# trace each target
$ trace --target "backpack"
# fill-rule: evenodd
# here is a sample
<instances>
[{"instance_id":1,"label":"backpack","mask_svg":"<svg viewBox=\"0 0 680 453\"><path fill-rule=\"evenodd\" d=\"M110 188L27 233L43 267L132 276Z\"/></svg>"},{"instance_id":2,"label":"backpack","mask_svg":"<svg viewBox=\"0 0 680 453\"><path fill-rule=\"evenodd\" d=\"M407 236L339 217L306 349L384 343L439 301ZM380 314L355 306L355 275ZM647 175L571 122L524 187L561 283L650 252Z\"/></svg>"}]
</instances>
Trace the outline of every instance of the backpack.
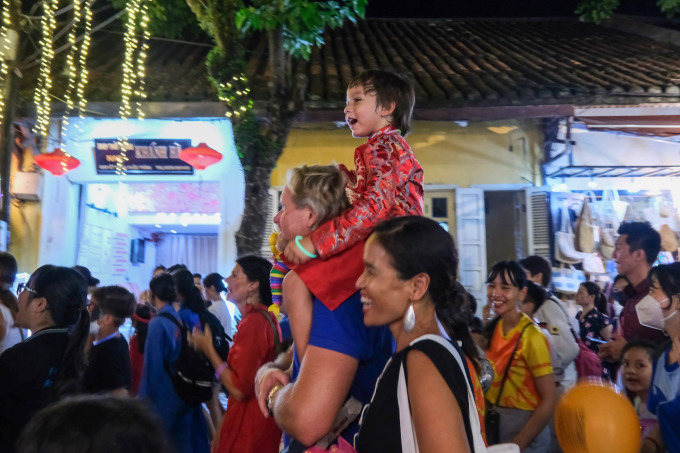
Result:
<instances>
[{"instance_id":1,"label":"backpack","mask_svg":"<svg viewBox=\"0 0 680 453\"><path fill-rule=\"evenodd\" d=\"M188 336L189 330L183 321L179 321L169 313L162 313L158 315L170 320L180 329L181 343L180 355L174 367L171 367L169 363L164 363L165 370L171 379L174 388L179 397L189 406L194 407L212 398L212 388L214 377L214 369L205 355L194 350L188 343ZM215 335L220 340L220 349L224 355L223 343L226 343L226 350L228 354L229 343L221 338L226 335L222 327L221 334ZM212 323L208 321L209 326L213 328ZM226 353L224 358L220 355L226 361Z\"/></svg>"},{"instance_id":2,"label":"backpack","mask_svg":"<svg viewBox=\"0 0 680 453\"><path fill-rule=\"evenodd\" d=\"M213 341L213 345L217 353L223 361L227 361L230 345L234 340L228 335L224 329L224 327L217 317L211 312L206 309L199 312L199 319L201 326L205 327L206 323L209 326L212 333Z\"/></svg>"}]
</instances>

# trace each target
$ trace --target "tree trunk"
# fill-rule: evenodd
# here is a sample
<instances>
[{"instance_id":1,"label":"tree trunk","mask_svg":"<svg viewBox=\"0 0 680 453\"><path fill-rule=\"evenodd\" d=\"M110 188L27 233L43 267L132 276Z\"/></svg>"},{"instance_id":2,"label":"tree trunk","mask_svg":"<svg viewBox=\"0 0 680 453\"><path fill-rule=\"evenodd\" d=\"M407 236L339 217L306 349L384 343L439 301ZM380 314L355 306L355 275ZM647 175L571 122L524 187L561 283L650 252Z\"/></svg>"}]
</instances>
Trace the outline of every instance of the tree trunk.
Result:
<instances>
[{"instance_id":1,"label":"tree trunk","mask_svg":"<svg viewBox=\"0 0 680 453\"><path fill-rule=\"evenodd\" d=\"M260 255L267 223L273 219L268 218L268 202L270 183L270 178L273 167L269 166L259 166L250 169L248 172L244 168L245 184L245 206L240 228L236 235L237 252L239 256L250 254Z\"/></svg>"}]
</instances>

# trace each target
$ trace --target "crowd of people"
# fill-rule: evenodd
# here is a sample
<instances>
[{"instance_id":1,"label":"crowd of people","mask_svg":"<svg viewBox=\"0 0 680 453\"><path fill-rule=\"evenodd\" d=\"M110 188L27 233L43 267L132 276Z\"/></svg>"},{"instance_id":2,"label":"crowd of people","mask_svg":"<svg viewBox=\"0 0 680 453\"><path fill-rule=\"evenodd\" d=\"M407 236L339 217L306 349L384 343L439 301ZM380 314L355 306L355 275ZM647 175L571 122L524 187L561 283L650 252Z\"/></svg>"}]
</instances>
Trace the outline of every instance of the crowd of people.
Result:
<instances>
[{"instance_id":1,"label":"crowd of people","mask_svg":"<svg viewBox=\"0 0 680 453\"><path fill-rule=\"evenodd\" d=\"M680 298L680 263L652 266L660 249L660 235L646 222L622 223L613 256L619 273L607 296L595 282L583 282L574 297L581 310L574 316L559 294L551 293L551 263L539 255L494 263L489 270L482 318L476 317L477 301L458 281L459 257L454 238L435 221L423 217L423 172L404 137L408 133L414 102L413 87L405 77L384 71L367 71L349 83L345 116L354 136L369 139L355 151L353 171L341 166L304 166L290 170L274 222L278 228L274 269L270 257L241 256L226 279L216 272L203 277L180 264L155 269L148 289L137 297L120 286L100 286L87 269L43 265L12 295L17 263L9 253L0 253L0 448L4 452L104 451L251 452L343 452L484 452L502 444L514 444L515 452L561 452L554 418L561 398L584 376L616 382L624 390L642 426L639 452L680 452ZM135 330L128 343L119 329L129 317ZM225 294L241 316L236 326L225 304ZM282 278L279 301L272 297L273 278ZM291 347L281 331L283 322L290 325ZM227 395L226 410L219 395Z\"/></svg>"}]
</instances>

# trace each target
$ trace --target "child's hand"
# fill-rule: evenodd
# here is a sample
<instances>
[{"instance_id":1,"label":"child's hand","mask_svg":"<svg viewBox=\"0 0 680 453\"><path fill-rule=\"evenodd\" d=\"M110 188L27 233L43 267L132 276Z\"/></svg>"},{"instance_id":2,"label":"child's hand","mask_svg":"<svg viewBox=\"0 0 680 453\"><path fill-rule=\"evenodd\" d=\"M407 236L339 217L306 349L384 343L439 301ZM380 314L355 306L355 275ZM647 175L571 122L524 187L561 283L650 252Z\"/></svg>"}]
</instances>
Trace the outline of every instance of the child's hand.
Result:
<instances>
[{"instance_id":1,"label":"child's hand","mask_svg":"<svg viewBox=\"0 0 680 453\"><path fill-rule=\"evenodd\" d=\"M304 253L298 246L294 241L290 241L286 247L284 254L287 261L294 265L297 265L305 263L311 259L311 258ZM299 241L301 246L306 250L312 254L316 254L316 251L311 239L307 236Z\"/></svg>"}]
</instances>

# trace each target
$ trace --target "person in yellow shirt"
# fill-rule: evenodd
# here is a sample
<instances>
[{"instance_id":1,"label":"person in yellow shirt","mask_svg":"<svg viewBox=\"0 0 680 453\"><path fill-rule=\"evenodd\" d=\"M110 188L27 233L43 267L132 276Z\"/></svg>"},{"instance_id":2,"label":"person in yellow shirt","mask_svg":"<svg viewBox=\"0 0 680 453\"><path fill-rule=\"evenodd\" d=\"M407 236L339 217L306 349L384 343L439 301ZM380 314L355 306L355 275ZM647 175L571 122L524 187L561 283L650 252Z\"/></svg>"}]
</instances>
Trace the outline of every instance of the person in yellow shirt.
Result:
<instances>
[{"instance_id":1,"label":"person in yellow shirt","mask_svg":"<svg viewBox=\"0 0 680 453\"><path fill-rule=\"evenodd\" d=\"M498 443L512 442L518 445L523 453L542 453L548 451L550 446L550 436L547 424L554 411L556 402L555 395L556 387L547 339L531 318L521 312L521 306L527 292L526 275L519 263L512 261L501 261L492 267L487 279L487 297L496 316L489 324L486 332L488 337L487 358L494 368L495 378L486 394L487 408L493 405L500 416ZM492 439L487 425L487 438L491 444Z\"/></svg>"}]
</instances>

